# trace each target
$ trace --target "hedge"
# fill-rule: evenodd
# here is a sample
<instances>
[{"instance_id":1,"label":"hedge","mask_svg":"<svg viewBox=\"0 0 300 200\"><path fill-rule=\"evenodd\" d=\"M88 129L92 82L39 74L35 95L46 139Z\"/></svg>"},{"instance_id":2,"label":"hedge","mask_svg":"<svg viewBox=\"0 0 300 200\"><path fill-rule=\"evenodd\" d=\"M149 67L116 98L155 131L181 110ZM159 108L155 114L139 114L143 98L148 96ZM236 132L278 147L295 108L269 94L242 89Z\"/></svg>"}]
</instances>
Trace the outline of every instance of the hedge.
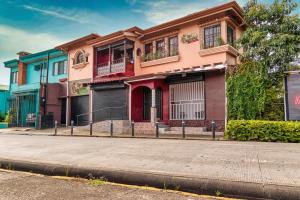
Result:
<instances>
[{"instance_id":1,"label":"hedge","mask_svg":"<svg viewBox=\"0 0 300 200\"><path fill-rule=\"evenodd\" d=\"M275 142L279 141L280 142L291 142L300 143L300 122L296 122L274 121L252 120L230 120L227 125L225 133L225 136L227 139L245 141L258 141Z\"/></svg>"}]
</instances>

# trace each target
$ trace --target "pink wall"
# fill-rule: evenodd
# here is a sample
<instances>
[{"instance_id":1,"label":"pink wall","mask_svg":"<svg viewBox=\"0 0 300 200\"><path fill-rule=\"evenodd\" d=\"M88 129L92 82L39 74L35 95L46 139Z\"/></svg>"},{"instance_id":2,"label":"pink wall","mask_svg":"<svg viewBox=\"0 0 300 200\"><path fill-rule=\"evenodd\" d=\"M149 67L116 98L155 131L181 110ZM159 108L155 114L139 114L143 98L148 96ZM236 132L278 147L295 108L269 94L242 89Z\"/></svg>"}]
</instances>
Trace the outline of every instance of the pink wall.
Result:
<instances>
[{"instance_id":1,"label":"pink wall","mask_svg":"<svg viewBox=\"0 0 300 200\"><path fill-rule=\"evenodd\" d=\"M171 71L179 69L180 70L199 66L210 65L212 66L217 63L231 64L235 64L237 62L237 58L226 52L214 52L204 56L200 55L200 51L205 51L207 50L201 49L203 42L203 37L202 33L201 33L206 26L210 26L214 24L221 24L221 36L225 43L227 42L227 23L229 24L225 18L223 20L202 26L196 25L192 25L182 28L178 32L178 42L179 54L178 58L169 59L163 59L155 60L155 62L151 61L146 63L152 62L153 65L147 66L143 66L143 63L141 61L141 57L135 56L135 75L141 75L155 73ZM194 34L198 35L199 40L188 44L181 41L183 34ZM136 42L135 49L135 53L138 48L143 49L144 45L140 42ZM235 27L236 31L236 38L238 39L241 35L241 30L237 27ZM212 48L207 51L211 51L214 48ZM142 43L146 43L148 40L147 41Z\"/></svg>"},{"instance_id":2,"label":"pink wall","mask_svg":"<svg viewBox=\"0 0 300 200\"><path fill-rule=\"evenodd\" d=\"M82 47L70 50L69 53L69 81L79 80L84 79L92 78L93 76L94 55L93 51L93 47L91 45L87 45ZM74 65L73 66L73 62L72 58L74 58L77 51L78 51L83 49L88 56L88 62L83 65L78 66Z\"/></svg>"}]
</instances>

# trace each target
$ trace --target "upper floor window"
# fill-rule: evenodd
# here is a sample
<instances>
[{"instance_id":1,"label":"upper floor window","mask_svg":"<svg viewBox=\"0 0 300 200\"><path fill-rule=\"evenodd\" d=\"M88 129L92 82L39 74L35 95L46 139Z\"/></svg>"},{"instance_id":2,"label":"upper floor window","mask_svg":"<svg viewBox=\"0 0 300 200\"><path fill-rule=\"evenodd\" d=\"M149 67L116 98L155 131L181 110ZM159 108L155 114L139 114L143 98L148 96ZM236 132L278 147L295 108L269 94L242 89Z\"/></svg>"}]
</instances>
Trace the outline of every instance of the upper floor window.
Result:
<instances>
[{"instance_id":1,"label":"upper floor window","mask_svg":"<svg viewBox=\"0 0 300 200\"><path fill-rule=\"evenodd\" d=\"M18 71L14 72L12 72L11 75L11 83L17 83L18 79Z\"/></svg>"},{"instance_id":2,"label":"upper floor window","mask_svg":"<svg viewBox=\"0 0 300 200\"><path fill-rule=\"evenodd\" d=\"M55 62L53 65L53 75L55 75L66 74L67 72L67 61L58 61L60 62Z\"/></svg>"},{"instance_id":3,"label":"upper floor window","mask_svg":"<svg viewBox=\"0 0 300 200\"><path fill-rule=\"evenodd\" d=\"M147 43L149 44L145 44L145 55L152 54L153 52L153 44L151 43Z\"/></svg>"},{"instance_id":4,"label":"upper floor window","mask_svg":"<svg viewBox=\"0 0 300 200\"><path fill-rule=\"evenodd\" d=\"M169 40L169 56L173 56L178 55L178 37L176 36L174 37L170 37Z\"/></svg>"},{"instance_id":5,"label":"upper floor window","mask_svg":"<svg viewBox=\"0 0 300 200\"><path fill-rule=\"evenodd\" d=\"M213 25L215 26L211 26L204 29L204 48L209 48L219 46L221 42L220 43L221 37L221 26L219 25Z\"/></svg>"},{"instance_id":6,"label":"upper floor window","mask_svg":"<svg viewBox=\"0 0 300 200\"><path fill-rule=\"evenodd\" d=\"M84 62L84 53L80 51L77 55L75 59L75 64L79 64Z\"/></svg>"},{"instance_id":7,"label":"upper floor window","mask_svg":"<svg viewBox=\"0 0 300 200\"><path fill-rule=\"evenodd\" d=\"M158 59L164 57L165 57L165 52L166 54L165 47L165 43L164 39L162 39L157 41L156 42L156 54L157 54L156 58Z\"/></svg>"},{"instance_id":8,"label":"upper floor window","mask_svg":"<svg viewBox=\"0 0 300 200\"><path fill-rule=\"evenodd\" d=\"M227 27L227 43L231 45L233 45L235 40L235 31L232 27L228 26Z\"/></svg>"}]
</instances>

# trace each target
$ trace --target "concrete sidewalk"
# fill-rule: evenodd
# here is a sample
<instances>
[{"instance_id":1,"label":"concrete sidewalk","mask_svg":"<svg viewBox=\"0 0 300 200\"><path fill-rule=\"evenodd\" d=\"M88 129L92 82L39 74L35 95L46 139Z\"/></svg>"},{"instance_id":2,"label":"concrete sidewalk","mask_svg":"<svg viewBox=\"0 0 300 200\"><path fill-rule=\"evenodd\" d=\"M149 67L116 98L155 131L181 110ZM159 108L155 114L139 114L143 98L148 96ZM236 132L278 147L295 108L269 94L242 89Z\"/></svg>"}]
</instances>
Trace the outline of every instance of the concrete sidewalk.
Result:
<instances>
[{"instance_id":1,"label":"concrete sidewalk","mask_svg":"<svg viewBox=\"0 0 300 200\"><path fill-rule=\"evenodd\" d=\"M45 136L0 135L0 164L16 161L19 165L23 163L30 167L35 166L54 171L60 167L65 170L73 168L74 173L81 169L91 170L95 173L111 176L115 181L140 180L139 184L148 184L145 182L166 181L170 183L175 182L188 185L201 192L206 190L219 191L225 194L247 195L258 197L284 199L292 199L300 196L300 144L270 143L216 141L182 140L157 140L122 138L61 137Z\"/></svg>"}]
</instances>

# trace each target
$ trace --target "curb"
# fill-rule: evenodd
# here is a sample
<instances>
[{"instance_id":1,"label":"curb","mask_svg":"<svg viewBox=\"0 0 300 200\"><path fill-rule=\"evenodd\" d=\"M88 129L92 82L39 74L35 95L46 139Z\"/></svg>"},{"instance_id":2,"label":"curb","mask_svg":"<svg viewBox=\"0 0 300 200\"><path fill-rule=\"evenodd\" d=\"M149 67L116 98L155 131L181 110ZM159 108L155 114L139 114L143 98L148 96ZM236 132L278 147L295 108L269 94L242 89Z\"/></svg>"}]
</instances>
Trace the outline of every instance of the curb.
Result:
<instances>
[{"instance_id":1,"label":"curb","mask_svg":"<svg viewBox=\"0 0 300 200\"><path fill-rule=\"evenodd\" d=\"M108 181L118 183L133 185L146 186L144 185L165 189L174 189L186 192L191 192L201 194L215 195L217 191L221 192L223 196L234 197L240 197L272 199L282 199L286 200L291 199L298 199L300 196L300 187L292 186L270 184L266 184L225 180L202 178L197 178L181 176L176 176L168 174L164 174L144 172L138 172L118 170L113 170L97 168L86 168L68 165L49 164L33 162L4 159L0 159L0 168L11 170L15 170L36 173L52 176L66 176L86 178L103 178Z\"/></svg>"}]
</instances>

